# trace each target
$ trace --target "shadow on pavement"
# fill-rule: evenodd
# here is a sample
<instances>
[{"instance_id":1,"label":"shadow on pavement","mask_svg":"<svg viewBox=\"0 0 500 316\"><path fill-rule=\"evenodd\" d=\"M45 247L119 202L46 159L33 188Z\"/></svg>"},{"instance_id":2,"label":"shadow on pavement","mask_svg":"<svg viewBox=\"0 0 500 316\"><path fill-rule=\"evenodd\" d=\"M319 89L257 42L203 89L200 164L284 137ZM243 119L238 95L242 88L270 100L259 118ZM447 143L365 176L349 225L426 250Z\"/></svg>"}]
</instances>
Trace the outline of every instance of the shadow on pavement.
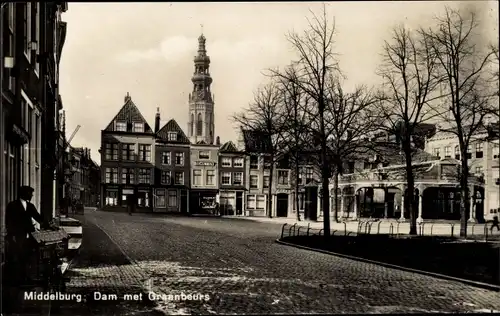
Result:
<instances>
[{"instance_id":1,"label":"shadow on pavement","mask_svg":"<svg viewBox=\"0 0 500 316\"><path fill-rule=\"evenodd\" d=\"M92 267L100 267L108 265L127 265L131 263L122 252L108 236L108 235L93 223L83 217L78 216L77 219L81 221L83 232L83 238L81 247L72 264L72 268L78 268L83 267L87 268ZM67 272L71 273L72 271Z\"/></svg>"},{"instance_id":2,"label":"shadow on pavement","mask_svg":"<svg viewBox=\"0 0 500 316\"><path fill-rule=\"evenodd\" d=\"M500 263L500 243L463 241L453 238L423 236L407 238L403 237L397 238L387 235L378 235L342 236L332 236L329 240L325 240L323 236L296 236L284 237L282 241L308 247L330 251L338 253L386 263L424 271L436 273L464 279L496 285L500 285L499 267Z\"/></svg>"}]
</instances>

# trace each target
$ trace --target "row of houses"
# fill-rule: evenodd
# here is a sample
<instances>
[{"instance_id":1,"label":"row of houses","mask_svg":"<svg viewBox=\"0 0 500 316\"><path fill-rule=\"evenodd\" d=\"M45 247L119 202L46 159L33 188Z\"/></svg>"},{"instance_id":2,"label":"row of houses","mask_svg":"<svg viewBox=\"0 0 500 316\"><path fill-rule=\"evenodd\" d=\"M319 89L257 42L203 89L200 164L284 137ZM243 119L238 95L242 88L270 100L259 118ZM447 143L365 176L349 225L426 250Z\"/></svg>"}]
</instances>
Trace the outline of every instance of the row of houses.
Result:
<instances>
[{"instance_id":1,"label":"row of houses","mask_svg":"<svg viewBox=\"0 0 500 316\"><path fill-rule=\"evenodd\" d=\"M297 208L305 218L317 219L322 217L322 204L318 170L312 163L299 166L298 183L296 187L294 170L285 156L275 163L271 182L271 162L261 151L261 141L255 133L243 131L241 139L235 144L231 141L221 144L218 137L213 145L201 141L193 144L173 118L161 127L159 108L156 116L153 130L127 93L123 107L102 133L101 157L102 165L102 182L101 202L104 209L126 207L129 195L137 195L139 208L144 211L194 213L209 209L219 202L222 213L247 216L267 216L267 200L272 199L270 215L281 217L297 217ZM355 161L346 161L344 174L340 177L337 203L340 217L349 218L370 217L408 219L410 214L404 214L406 189L404 158L396 139L381 143L382 148L375 149L373 155L366 154ZM419 219L459 219L458 164L457 157L440 156L435 149L441 146L447 148L452 140L430 127L423 136L415 139L414 171L416 178L416 203L419 207ZM470 181L472 195L470 218L475 221L491 217L499 211L498 184L498 138L487 140L479 134L473 142L475 148L489 148L483 152L476 151L471 162L472 173ZM334 206L332 183L331 188L331 212ZM448 144L441 144L444 138Z\"/></svg>"},{"instance_id":2,"label":"row of houses","mask_svg":"<svg viewBox=\"0 0 500 316\"><path fill-rule=\"evenodd\" d=\"M173 118L164 125L160 126L161 117L158 108L153 131L127 93L123 107L102 133L101 143L102 197L101 202L104 209L120 207L125 207L127 199L130 195L136 195L139 208L156 212L203 212L214 207L215 202L219 202L223 211L227 214L265 213L265 191L269 176L264 176L264 163L255 164L244 151L238 150L235 144L230 142L221 145L218 137L215 143L209 144L202 140L193 144ZM249 169L261 170L263 175L248 175Z\"/></svg>"},{"instance_id":3,"label":"row of houses","mask_svg":"<svg viewBox=\"0 0 500 316\"><path fill-rule=\"evenodd\" d=\"M0 139L0 180L1 248L3 255L5 215L6 204L17 197L18 188L23 185L28 185L36 189L32 202L45 218L51 219L56 215L58 200L58 179L64 179L64 174L59 167L65 143L65 138L60 118L60 113L63 107L59 90L59 65L66 34L66 22L62 21L62 15L68 7L66 2L2 2L0 6Z\"/></svg>"},{"instance_id":4,"label":"row of houses","mask_svg":"<svg viewBox=\"0 0 500 316\"><path fill-rule=\"evenodd\" d=\"M91 158L91 151L89 148L68 146L66 153L69 166L68 167L69 172L66 181L68 197L73 201L78 201L87 207L96 207L99 205L100 197L100 174L101 174L99 165Z\"/></svg>"}]
</instances>

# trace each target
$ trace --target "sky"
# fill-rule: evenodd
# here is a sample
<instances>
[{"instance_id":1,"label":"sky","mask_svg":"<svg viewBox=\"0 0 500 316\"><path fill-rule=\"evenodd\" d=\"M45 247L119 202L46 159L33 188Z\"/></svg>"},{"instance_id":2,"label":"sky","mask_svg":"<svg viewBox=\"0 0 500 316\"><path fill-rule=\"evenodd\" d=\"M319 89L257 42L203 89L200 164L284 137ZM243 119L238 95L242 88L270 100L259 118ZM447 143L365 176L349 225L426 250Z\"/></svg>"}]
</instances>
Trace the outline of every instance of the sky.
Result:
<instances>
[{"instance_id":1,"label":"sky","mask_svg":"<svg viewBox=\"0 0 500 316\"><path fill-rule=\"evenodd\" d=\"M207 53L211 60L210 72L213 79L211 90L215 95L215 135L220 137L222 142L237 140L236 126L230 119L231 115L242 110L250 103L257 88L266 81L263 70L288 65L297 56L285 36L290 31L300 32L307 28L307 18L311 16L310 10L319 14L323 6L322 2L285 2L197 3L193 2L123 3L70 3L62 18L67 24L67 34L60 65L60 92L66 114L66 130L69 137L78 124L82 126L70 144L90 148L93 159L100 164L99 153L101 132L113 118L124 104L124 97L128 92L149 124L153 127L156 108L160 108L162 124L174 118L187 134L188 96L192 89L191 77L194 71L193 59L197 52L198 45L197 38L202 32L206 38ZM381 83L374 71L379 63L383 41L390 39L391 28L402 23L411 28L432 24L432 18L444 10L445 5L452 7L474 6L479 10L485 42L498 41L498 1L375 1L325 2L329 19L335 19L337 33L335 47L339 54L340 65L348 80L345 85L365 84L371 86Z\"/></svg>"}]
</instances>

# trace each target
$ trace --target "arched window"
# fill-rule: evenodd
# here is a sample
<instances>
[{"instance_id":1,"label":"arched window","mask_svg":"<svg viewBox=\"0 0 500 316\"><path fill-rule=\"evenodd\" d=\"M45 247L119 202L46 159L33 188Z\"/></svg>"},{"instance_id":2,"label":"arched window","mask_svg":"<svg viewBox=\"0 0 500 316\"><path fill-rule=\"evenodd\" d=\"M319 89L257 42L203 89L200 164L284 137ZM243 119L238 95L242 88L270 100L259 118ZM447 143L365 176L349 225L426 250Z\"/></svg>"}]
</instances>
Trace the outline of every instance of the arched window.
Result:
<instances>
[{"instance_id":1,"label":"arched window","mask_svg":"<svg viewBox=\"0 0 500 316\"><path fill-rule=\"evenodd\" d=\"M190 122L191 126L190 125L191 131L191 135L195 135L195 123L194 114L191 114L191 118Z\"/></svg>"},{"instance_id":2,"label":"arched window","mask_svg":"<svg viewBox=\"0 0 500 316\"><path fill-rule=\"evenodd\" d=\"M198 114L197 125L197 136L201 136L202 134L202 117L201 113Z\"/></svg>"}]
</instances>

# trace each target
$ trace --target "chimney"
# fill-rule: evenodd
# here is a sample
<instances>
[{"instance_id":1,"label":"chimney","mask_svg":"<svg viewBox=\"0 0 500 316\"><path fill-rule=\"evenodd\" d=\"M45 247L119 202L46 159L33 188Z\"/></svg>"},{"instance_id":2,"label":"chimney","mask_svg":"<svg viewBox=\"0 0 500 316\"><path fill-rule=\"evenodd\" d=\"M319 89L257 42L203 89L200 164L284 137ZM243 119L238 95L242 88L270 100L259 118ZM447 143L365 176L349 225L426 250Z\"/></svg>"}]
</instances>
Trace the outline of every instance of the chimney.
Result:
<instances>
[{"instance_id":1,"label":"chimney","mask_svg":"<svg viewBox=\"0 0 500 316\"><path fill-rule=\"evenodd\" d=\"M124 99L125 104L126 103L130 100L131 100L131 96L130 96L128 91Z\"/></svg>"},{"instance_id":2,"label":"chimney","mask_svg":"<svg viewBox=\"0 0 500 316\"><path fill-rule=\"evenodd\" d=\"M156 134L159 130L160 126L160 109L161 108L157 107L157 112L155 118L155 127L154 131Z\"/></svg>"},{"instance_id":3,"label":"chimney","mask_svg":"<svg viewBox=\"0 0 500 316\"><path fill-rule=\"evenodd\" d=\"M216 145L219 146L220 146L220 138L218 135L216 138Z\"/></svg>"}]
</instances>

